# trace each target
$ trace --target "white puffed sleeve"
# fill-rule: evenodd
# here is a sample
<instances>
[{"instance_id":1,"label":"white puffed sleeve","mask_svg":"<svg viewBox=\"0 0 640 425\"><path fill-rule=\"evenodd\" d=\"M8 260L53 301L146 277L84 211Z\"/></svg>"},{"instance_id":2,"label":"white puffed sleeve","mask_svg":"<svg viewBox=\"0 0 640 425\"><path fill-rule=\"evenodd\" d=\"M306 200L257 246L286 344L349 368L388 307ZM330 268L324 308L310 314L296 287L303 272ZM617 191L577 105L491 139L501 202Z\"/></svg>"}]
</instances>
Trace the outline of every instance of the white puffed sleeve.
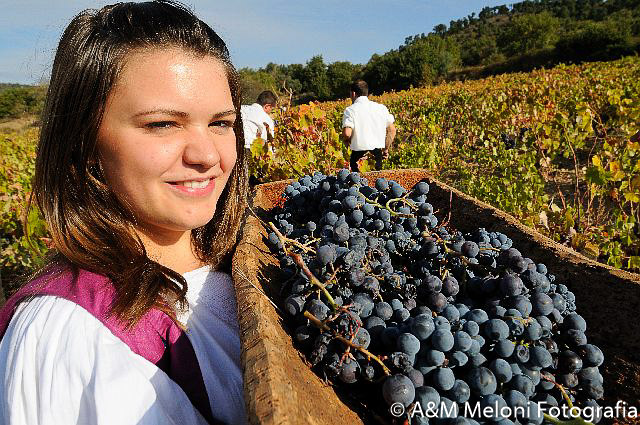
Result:
<instances>
[{"instance_id":1,"label":"white puffed sleeve","mask_svg":"<svg viewBox=\"0 0 640 425\"><path fill-rule=\"evenodd\" d=\"M54 296L39 296L19 305L0 344L0 424L22 425L53 424L207 424L193 406L181 388L156 366L135 353L96 318L75 303Z\"/></svg>"}]
</instances>

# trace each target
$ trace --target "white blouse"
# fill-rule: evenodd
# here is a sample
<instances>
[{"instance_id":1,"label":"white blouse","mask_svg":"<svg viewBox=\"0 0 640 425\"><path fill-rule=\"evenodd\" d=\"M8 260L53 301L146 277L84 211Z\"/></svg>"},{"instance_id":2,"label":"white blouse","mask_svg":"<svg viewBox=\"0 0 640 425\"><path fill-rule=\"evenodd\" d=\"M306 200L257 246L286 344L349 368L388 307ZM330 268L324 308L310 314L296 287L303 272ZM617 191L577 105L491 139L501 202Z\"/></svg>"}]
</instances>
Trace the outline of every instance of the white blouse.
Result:
<instances>
[{"instance_id":1,"label":"white blouse","mask_svg":"<svg viewBox=\"0 0 640 425\"><path fill-rule=\"evenodd\" d=\"M39 296L19 304L0 344L0 424L22 425L49 424L206 424L205 420L193 406L182 389L154 364L136 354L97 319L77 304L55 296ZM183 274L188 284L187 298L189 310L178 317L187 327L187 333L198 360L214 417L227 424L243 424L247 423L244 404L240 343L233 283L229 275L205 267Z\"/></svg>"}]
</instances>

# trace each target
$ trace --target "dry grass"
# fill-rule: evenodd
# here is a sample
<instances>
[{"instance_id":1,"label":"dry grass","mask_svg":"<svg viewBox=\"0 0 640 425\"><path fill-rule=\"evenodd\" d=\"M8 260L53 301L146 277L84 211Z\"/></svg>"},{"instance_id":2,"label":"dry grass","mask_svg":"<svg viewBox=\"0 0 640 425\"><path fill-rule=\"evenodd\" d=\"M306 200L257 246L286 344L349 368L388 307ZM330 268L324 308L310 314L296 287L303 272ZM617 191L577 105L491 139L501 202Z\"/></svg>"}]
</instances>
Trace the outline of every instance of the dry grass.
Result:
<instances>
[{"instance_id":1,"label":"dry grass","mask_svg":"<svg viewBox=\"0 0 640 425\"><path fill-rule=\"evenodd\" d=\"M38 125L38 118L35 116L24 116L26 117L15 118L7 120L0 121L0 131L21 131L33 126Z\"/></svg>"}]
</instances>

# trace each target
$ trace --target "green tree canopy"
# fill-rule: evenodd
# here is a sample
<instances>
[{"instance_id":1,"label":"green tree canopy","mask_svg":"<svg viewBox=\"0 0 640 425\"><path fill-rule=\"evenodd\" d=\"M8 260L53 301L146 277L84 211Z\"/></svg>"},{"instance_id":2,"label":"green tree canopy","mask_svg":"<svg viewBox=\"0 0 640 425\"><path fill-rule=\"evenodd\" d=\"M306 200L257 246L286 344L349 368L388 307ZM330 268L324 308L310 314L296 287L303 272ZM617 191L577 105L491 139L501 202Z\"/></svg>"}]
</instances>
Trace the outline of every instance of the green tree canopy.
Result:
<instances>
[{"instance_id":1,"label":"green tree canopy","mask_svg":"<svg viewBox=\"0 0 640 425\"><path fill-rule=\"evenodd\" d=\"M515 16L504 28L498 39L498 44L507 55L517 55L528 51L552 47L557 37L557 29L560 25L560 20L546 11L545 12L534 14L524 14Z\"/></svg>"}]
</instances>

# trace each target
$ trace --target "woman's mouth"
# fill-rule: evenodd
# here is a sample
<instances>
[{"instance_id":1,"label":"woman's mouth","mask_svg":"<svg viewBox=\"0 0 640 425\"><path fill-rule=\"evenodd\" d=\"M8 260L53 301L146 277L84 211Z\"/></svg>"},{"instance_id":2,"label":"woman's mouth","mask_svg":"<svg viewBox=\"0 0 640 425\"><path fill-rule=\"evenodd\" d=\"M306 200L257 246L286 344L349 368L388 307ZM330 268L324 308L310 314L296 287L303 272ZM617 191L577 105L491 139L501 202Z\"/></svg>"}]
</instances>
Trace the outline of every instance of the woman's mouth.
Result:
<instances>
[{"instance_id":1,"label":"woman's mouth","mask_svg":"<svg viewBox=\"0 0 640 425\"><path fill-rule=\"evenodd\" d=\"M215 187L215 180L210 178L203 180L192 180L173 182L169 183L171 187L181 192L182 193L194 196L203 196L208 194L212 192Z\"/></svg>"}]
</instances>

